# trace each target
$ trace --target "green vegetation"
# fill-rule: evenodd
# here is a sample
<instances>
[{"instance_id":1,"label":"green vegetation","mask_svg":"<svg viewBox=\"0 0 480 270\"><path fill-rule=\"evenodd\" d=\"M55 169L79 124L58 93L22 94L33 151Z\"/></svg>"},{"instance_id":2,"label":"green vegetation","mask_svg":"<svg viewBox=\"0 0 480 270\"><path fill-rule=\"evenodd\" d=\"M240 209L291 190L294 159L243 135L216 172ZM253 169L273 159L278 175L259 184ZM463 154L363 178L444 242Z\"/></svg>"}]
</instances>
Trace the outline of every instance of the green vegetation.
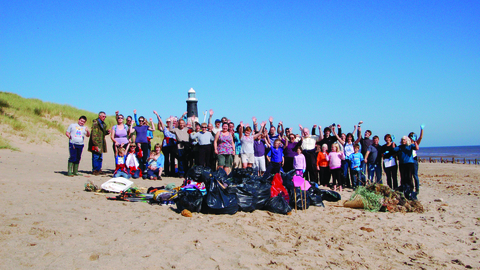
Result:
<instances>
[{"instance_id":1,"label":"green vegetation","mask_svg":"<svg viewBox=\"0 0 480 270\"><path fill-rule=\"evenodd\" d=\"M0 130L5 133L16 136L20 136L27 142L33 143L40 142L52 143L55 139L52 135L52 128L54 134L64 134L69 124L76 123L78 119L81 115L85 115L88 120L86 125L90 128L93 119L97 118L97 113L89 112L69 105L65 105L48 102L44 102L38 99L24 98L14 93L0 92ZM8 149L17 150L4 136L0 136L0 149ZM163 134L155 130L152 146L163 139ZM110 128L116 124L115 117L111 116L106 118L106 122Z\"/></svg>"}]
</instances>

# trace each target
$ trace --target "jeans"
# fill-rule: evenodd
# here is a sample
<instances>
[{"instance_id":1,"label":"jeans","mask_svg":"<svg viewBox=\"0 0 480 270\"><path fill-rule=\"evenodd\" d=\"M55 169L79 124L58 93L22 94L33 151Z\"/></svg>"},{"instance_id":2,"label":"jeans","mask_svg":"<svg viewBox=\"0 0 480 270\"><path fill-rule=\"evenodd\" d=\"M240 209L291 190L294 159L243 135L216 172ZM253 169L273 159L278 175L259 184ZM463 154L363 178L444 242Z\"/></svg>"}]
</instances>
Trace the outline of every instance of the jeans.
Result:
<instances>
[{"instance_id":1,"label":"jeans","mask_svg":"<svg viewBox=\"0 0 480 270\"><path fill-rule=\"evenodd\" d=\"M147 178L151 179L149 178L153 177L159 177L159 168L154 169L156 170L147 169Z\"/></svg>"},{"instance_id":2,"label":"jeans","mask_svg":"<svg viewBox=\"0 0 480 270\"><path fill-rule=\"evenodd\" d=\"M379 184L382 184L382 169L381 165L377 164L372 164L368 163L368 177L369 181L373 182L374 177L374 175L376 180L375 182Z\"/></svg>"},{"instance_id":3,"label":"jeans","mask_svg":"<svg viewBox=\"0 0 480 270\"><path fill-rule=\"evenodd\" d=\"M352 181L352 188L354 188L354 189L361 184L360 181L362 176L361 172L353 169L352 168L351 172L350 172L353 178Z\"/></svg>"},{"instance_id":4,"label":"jeans","mask_svg":"<svg viewBox=\"0 0 480 270\"><path fill-rule=\"evenodd\" d=\"M178 149L178 172L180 176L183 176L185 173L187 163L186 165L186 161L187 162L185 155L185 149Z\"/></svg>"},{"instance_id":5,"label":"jeans","mask_svg":"<svg viewBox=\"0 0 480 270\"><path fill-rule=\"evenodd\" d=\"M69 143L69 150L70 156L68 162L74 163L75 164L79 164L84 146L85 145L80 145Z\"/></svg>"},{"instance_id":6,"label":"jeans","mask_svg":"<svg viewBox=\"0 0 480 270\"><path fill-rule=\"evenodd\" d=\"M351 186L349 176L349 169L351 166L351 162L348 160L342 160L342 176L344 180L345 185L348 187L350 187ZM353 184L353 179L350 175L350 177L352 180L352 186Z\"/></svg>"},{"instance_id":7,"label":"jeans","mask_svg":"<svg viewBox=\"0 0 480 270\"><path fill-rule=\"evenodd\" d=\"M103 155L102 153L98 153L92 152L92 170L95 171L100 171L102 169Z\"/></svg>"},{"instance_id":8,"label":"jeans","mask_svg":"<svg viewBox=\"0 0 480 270\"><path fill-rule=\"evenodd\" d=\"M419 184L418 171L418 165L419 167L418 161L416 158L414 161L414 170L413 175L415 187L415 189L418 193L419 188Z\"/></svg>"},{"instance_id":9,"label":"jeans","mask_svg":"<svg viewBox=\"0 0 480 270\"><path fill-rule=\"evenodd\" d=\"M128 179L130 178L130 175L124 172L119 170L118 172L113 175L114 178L121 177Z\"/></svg>"}]
</instances>

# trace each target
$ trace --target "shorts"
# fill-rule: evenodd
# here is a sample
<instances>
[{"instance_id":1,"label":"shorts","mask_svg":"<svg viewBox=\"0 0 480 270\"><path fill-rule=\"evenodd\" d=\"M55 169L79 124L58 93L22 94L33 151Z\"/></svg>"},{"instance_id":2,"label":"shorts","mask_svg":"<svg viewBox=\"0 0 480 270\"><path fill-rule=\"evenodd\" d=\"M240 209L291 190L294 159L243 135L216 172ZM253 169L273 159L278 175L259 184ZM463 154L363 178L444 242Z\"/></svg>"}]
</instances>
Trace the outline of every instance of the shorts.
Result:
<instances>
[{"instance_id":1,"label":"shorts","mask_svg":"<svg viewBox=\"0 0 480 270\"><path fill-rule=\"evenodd\" d=\"M227 167L232 167L233 159L233 155L227 154L219 154L218 157L218 166Z\"/></svg>"},{"instance_id":2,"label":"shorts","mask_svg":"<svg viewBox=\"0 0 480 270\"><path fill-rule=\"evenodd\" d=\"M254 169L257 169L257 167L259 171L264 172L266 171L265 158L266 157L263 156L259 157L254 157L255 162L254 163Z\"/></svg>"},{"instance_id":3,"label":"shorts","mask_svg":"<svg viewBox=\"0 0 480 270\"><path fill-rule=\"evenodd\" d=\"M243 164L248 163L253 164L255 161L254 153L243 153L245 154L241 154L241 158Z\"/></svg>"}]
</instances>

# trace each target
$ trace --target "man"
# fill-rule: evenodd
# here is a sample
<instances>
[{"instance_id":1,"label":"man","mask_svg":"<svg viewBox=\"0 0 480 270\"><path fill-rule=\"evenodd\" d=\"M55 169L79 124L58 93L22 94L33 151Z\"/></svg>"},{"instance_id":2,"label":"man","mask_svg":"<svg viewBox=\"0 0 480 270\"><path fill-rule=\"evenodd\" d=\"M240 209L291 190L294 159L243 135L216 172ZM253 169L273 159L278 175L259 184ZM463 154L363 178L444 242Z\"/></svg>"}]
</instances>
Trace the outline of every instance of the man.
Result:
<instances>
[{"instance_id":1,"label":"man","mask_svg":"<svg viewBox=\"0 0 480 270\"><path fill-rule=\"evenodd\" d=\"M315 135L310 135L308 128L303 128L300 124L299 126L302 134L301 145L302 152L305 157L307 165L305 174L303 175L311 181L318 183L318 174L316 168L317 155L316 154L316 144L318 140L319 142L319 137Z\"/></svg>"},{"instance_id":2,"label":"man","mask_svg":"<svg viewBox=\"0 0 480 270\"><path fill-rule=\"evenodd\" d=\"M87 120L86 116L81 116L78 120L78 124L71 124L68 128L65 134L69 139L69 148L70 156L68 162L68 171L67 176L71 177L75 175L78 176L82 175L78 173L78 168L84 146L84 136L89 137L90 133L86 126L84 126Z\"/></svg>"},{"instance_id":3,"label":"man","mask_svg":"<svg viewBox=\"0 0 480 270\"><path fill-rule=\"evenodd\" d=\"M98 118L93 120L93 122L91 134L88 147L88 151L92 152L92 171L94 175L105 174L102 171L103 153L107 153L107 147L106 143L105 136L109 135L110 132L105 122L106 116L105 112L101 111Z\"/></svg>"},{"instance_id":4,"label":"man","mask_svg":"<svg viewBox=\"0 0 480 270\"><path fill-rule=\"evenodd\" d=\"M170 136L169 132L170 133L175 135L177 144L178 156L178 166L179 178L183 178L188 170L188 165L187 156L190 149L190 143L189 141L190 137L188 132L190 128L186 128L186 123L182 118L178 122L178 128L173 128L173 124L174 123L170 122L169 127L169 131L164 130L164 135Z\"/></svg>"},{"instance_id":5,"label":"man","mask_svg":"<svg viewBox=\"0 0 480 270\"><path fill-rule=\"evenodd\" d=\"M365 157L369 146L373 144L373 142L370 138L371 134L372 134L371 130L366 130L364 134L364 138L362 137L361 130L361 124L364 122L359 122L357 130L357 137L358 137L355 143L359 143L361 147L361 152L364 157ZM365 172L366 170L366 164L363 160L361 164L362 168L362 171Z\"/></svg>"},{"instance_id":6,"label":"man","mask_svg":"<svg viewBox=\"0 0 480 270\"><path fill-rule=\"evenodd\" d=\"M363 162L367 164L368 177L369 183L374 183L382 184L382 166L381 147L379 144L379 137L374 135L373 139L373 143L368 148ZM374 181L375 178L375 182Z\"/></svg>"}]
</instances>

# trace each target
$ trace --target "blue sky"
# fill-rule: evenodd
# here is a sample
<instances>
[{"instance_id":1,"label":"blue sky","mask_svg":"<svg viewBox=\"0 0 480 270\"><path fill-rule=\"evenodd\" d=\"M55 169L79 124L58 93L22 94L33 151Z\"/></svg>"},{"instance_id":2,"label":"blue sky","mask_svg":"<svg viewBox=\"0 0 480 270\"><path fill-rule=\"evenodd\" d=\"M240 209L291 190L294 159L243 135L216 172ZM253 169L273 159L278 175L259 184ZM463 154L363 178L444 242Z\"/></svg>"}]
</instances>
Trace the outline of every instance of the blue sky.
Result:
<instances>
[{"instance_id":1,"label":"blue sky","mask_svg":"<svg viewBox=\"0 0 480 270\"><path fill-rule=\"evenodd\" d=\"M480 95L480 1L166 1L3 1L0 23L0 90L47 101L71 105L94 112L103 110L112 115L116 109L127 115L135 109L142 115L152 118L154 109L162 116L179 115L186 110L187 91L192 87L197 91L199 113L212 108L215 112L214 119L225 115L237 123L241 120L250 121L252 115L263 121L271 116L298 131L298 123L307 126L339 123L349 132L359 120L365 121L363 126L382 138L385 133L394 134L397 138L411 131L418 132L420 124L426 124L423 146L480 145L477 105Z\"/></svg>"}]
</instances>

